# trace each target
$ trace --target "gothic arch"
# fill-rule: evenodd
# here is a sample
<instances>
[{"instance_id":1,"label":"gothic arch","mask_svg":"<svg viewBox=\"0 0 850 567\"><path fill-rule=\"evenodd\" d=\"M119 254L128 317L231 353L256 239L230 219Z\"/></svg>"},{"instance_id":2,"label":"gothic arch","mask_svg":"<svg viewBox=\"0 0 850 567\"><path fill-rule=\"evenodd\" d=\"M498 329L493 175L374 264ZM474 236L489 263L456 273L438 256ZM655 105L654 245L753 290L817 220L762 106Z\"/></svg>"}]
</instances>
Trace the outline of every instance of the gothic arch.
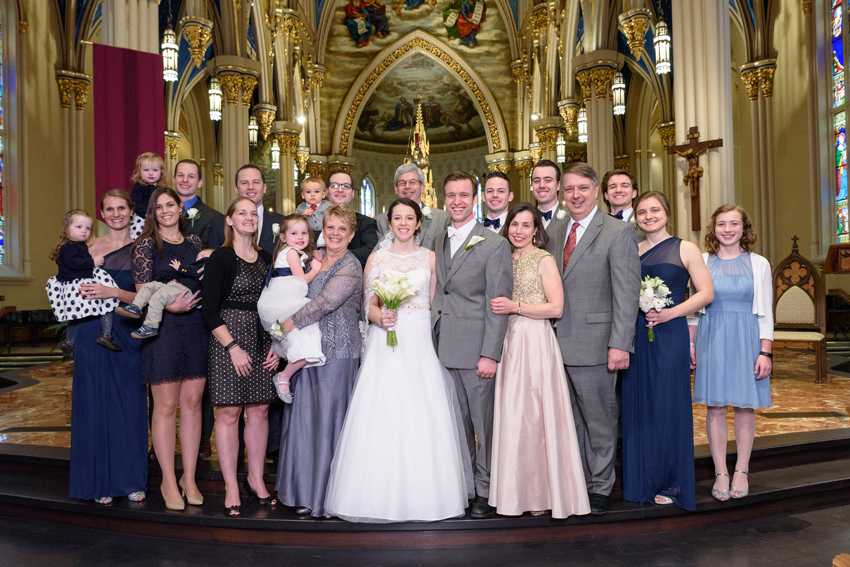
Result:
<instances>
[{"instance_id":1,"label":"gothic arch","mask_svg":"<svg viewBox=\"0 0 850 567\"><path fill-rule=\"evenodd\" d=\"M362 71L346 96L340 108L349 110L344 113L340 113L335 126L332 146L339 155L350 156L354 133L354 127L359 117L362 104L369 99L383 75L413 53L424 53L456 75L475 105L485 125L490 154L508 149L508 138L506 128L495 98L489 90L480 75L458 54L449 46L435 37L421 30L413 30L385 49Z\"/></svg>"}]
</instances>

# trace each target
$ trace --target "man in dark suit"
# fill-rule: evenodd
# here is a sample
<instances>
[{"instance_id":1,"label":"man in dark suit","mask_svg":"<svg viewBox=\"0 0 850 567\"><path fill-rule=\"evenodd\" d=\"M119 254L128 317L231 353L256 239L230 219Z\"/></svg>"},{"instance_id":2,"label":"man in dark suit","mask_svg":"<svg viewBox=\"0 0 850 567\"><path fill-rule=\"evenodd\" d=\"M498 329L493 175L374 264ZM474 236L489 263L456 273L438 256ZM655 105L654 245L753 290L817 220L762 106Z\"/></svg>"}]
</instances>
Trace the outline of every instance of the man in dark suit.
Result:
<instances>
[{"instance_id":1,"label":"man in dark suit","mask_svg":"<svg viewBox=\"0 0 850 567\"><path fill-rule=\"evenodd\" d=\"M258 229L258 246L270 254L274 251L276 234L280 231L280 224L284 218L281 214L267 210L263 204L263 197L267 191L267 187L263 173L256 165L245 164L236 172L234 189L236 196L249 198L257 205L260 222ZM209 247L218 249L224 242L224 216L212 224L210 228Z\"/></svg>"},{"instance_id":2,"label":"man in dark suit","mask_svg":"<svg viewBox=\"0 0 850 567\"><path fill-rule=\"evenodd\" d=\"M200 165L192 159L184 159L177 163L174 174L174 182L175 188L182 202L187 222L183 235L197 235L201 240L205 248L209 247L210 226L217 221L223 222L223 215L203 202L196 192L203 186L202 170Z\"/></svg>"},{"instance_id":3,"label":"man in dark suit","mask_svg":"<svg viewBox=\"0 0 850 567\"><path fill-rule=\"evenodd\" d=\"M630 172L622 169L614 169L604 174L601 184L603 195L603 199L608 206L610 215L618 219L631 224L635 229L635 236L639 242L645 240L646 236L636 225L635 211L632 206L632 202L638 196L638 187L635 179Z\"/></svg>"},{"instance_id":4,"label":"man in dark suit","mask_svg":"<svg viewBox=\"0 0 850 567\"><path fill-rule=\"evenodd\" d=\"M364 268L369 255L374 249L378 242L378 233L377 222L368 216L355 212L357 223L354 235L348 247ZM343 170L338 170L330 174L328 181L328 190L327 199L333 204L339 204L350 205L354 195L354 190L351 176Z\"/></svg>"}]
</instances>

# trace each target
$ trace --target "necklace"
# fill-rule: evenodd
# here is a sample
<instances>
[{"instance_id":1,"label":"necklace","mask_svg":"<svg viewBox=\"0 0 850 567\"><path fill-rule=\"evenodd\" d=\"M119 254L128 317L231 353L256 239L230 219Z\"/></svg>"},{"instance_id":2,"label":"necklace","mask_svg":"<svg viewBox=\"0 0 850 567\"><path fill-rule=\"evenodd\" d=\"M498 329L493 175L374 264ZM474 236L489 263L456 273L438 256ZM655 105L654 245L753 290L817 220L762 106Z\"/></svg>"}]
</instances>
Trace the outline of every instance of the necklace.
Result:
<instances>
[{"instance_id":1,"label":"necklace","mask_svg":"<svg viewBox=\"0 0 850 567\"><path fill-rule=\"evenodd\" d=\"M183 236L181 235L178 239L174 240L172 240L168 238L161 234L160 233L160 238L165 241L172 244L178 244L183 241Z\"/></svg>"}]
</instances>

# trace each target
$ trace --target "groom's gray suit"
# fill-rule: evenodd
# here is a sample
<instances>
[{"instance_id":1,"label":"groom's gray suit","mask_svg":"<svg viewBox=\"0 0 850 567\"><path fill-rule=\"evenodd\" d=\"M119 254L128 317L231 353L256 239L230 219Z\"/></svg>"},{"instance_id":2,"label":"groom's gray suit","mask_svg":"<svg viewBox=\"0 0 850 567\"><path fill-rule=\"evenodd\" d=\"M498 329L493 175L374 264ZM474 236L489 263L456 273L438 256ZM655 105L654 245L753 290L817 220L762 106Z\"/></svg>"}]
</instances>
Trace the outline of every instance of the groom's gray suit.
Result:
<instances>
[{"instance_id":1,"label":"groom's gray suit","mask_svg":"<svg viewBox=\"0 0 850 567\"><path fill-rule=\"evenodd\" d=\"M548 228L550 239L547 249L555 257L561 271L565 300L562 318L557 321L556 332L567 374L572 406L588 491L609 496L615 480L614 460L616 451L618 412L615 388L618 373L608 369L608 349L612 348L633 352L640 287L641 268L634 230L631 226L597 209L576 246L564 271L562 261L567 238L570 218L553 221Z\"/></svg>"},{"instance_id":2,"label":"groom's gray suit","mask_svg":"<svg viewBox=\"0 0 850 567\"><path fill-rule=\"evenodd\" d=\"M511 297L513 280L510 247L508 241L472 220L475 224L465 241L452 257L450 253L450 243L445 230L438 236L435 245L436 260L435 269L437 280L435 296L431 305L433 339L440 361L453 377L468 446L474 468L476 495L489 498L490 465L493 423L495 380L480 378L477 374L477 365L482 357L500 361L509 317L493 314L489 301L498 297ZM476 236L486 238L465 251L465 246ZM475 433L478 438L478 449L476 457Z\"/></svg>"}]
</instances>

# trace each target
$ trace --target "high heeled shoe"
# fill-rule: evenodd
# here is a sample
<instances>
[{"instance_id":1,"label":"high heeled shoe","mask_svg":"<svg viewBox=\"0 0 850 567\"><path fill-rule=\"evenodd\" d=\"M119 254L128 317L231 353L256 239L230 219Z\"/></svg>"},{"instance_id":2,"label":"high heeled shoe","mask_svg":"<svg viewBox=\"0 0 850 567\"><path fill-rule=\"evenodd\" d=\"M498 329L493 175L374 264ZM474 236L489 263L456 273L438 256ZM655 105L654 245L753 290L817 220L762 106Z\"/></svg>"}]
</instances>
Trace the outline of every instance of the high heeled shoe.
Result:
<instances>
[{"instance_id":1,"label":"high heeled shoe","mask_svg":"<svg viewBox=\"0 0 850 567\"><path fill-rule=\"evenodd\" d=\"M712 497L719 501L724 502L730 499L730 489L718 489L712 488L711 493ZM715 479L720 476L725 476L729 479L729 475L726 473L715 473Z\"/></svg>"},{"instance_id":2,"label":"high heeled shoe","mask_svg":"<svg viewBox=\"0 0 850 567\"><path fill-rule=\"evenodd\" d=\"M193 496L188 495L188 494L184 487L183 477L182 476L178 482L178 486L181 493L181 497L185 497L186 501L191 505L198 506L202 506L204 502L204 498L203 495Z\"/></svg>"},{"instance_id":3,"label":"high heeled shoe","mask_svg":"<svg viewBox=\"0 0 850 567\"><path fill-rule=\"evenodd\" d=\"M168 510L179 511L183 511L185 508L185 503L182 497L182 493L180 500L176 501L169 501L165 500L165 496L162 492L163 500L165 501L165 505Z\"/></svg>"},{"instance_id":4,"label":"high heeled shoe","mask_svg":"<svg viewBox=\"0 0 850 567\"><path fill-rule=\"evenodd\" d=\"M277 500L271 496L260 498L256 492L254 492L250 485L249 480L246 478L243 482L243 487L248 495L249 499L256 499L261 506L277 505Z\"/></svg>"},{"instance_id":5,"label":"high heeled shoe","mask_svg":"<svg viewBox=\"0 0 850 567\"><path fill-rule=\"evenodd\" d=\"M749 494L749 489L739 489L732 486L730 488L730 492L731 498L736 499L746 498ZM735 470L734 473L740 473L748 477L748 471Z\"/></svg>"}]
</instances>

